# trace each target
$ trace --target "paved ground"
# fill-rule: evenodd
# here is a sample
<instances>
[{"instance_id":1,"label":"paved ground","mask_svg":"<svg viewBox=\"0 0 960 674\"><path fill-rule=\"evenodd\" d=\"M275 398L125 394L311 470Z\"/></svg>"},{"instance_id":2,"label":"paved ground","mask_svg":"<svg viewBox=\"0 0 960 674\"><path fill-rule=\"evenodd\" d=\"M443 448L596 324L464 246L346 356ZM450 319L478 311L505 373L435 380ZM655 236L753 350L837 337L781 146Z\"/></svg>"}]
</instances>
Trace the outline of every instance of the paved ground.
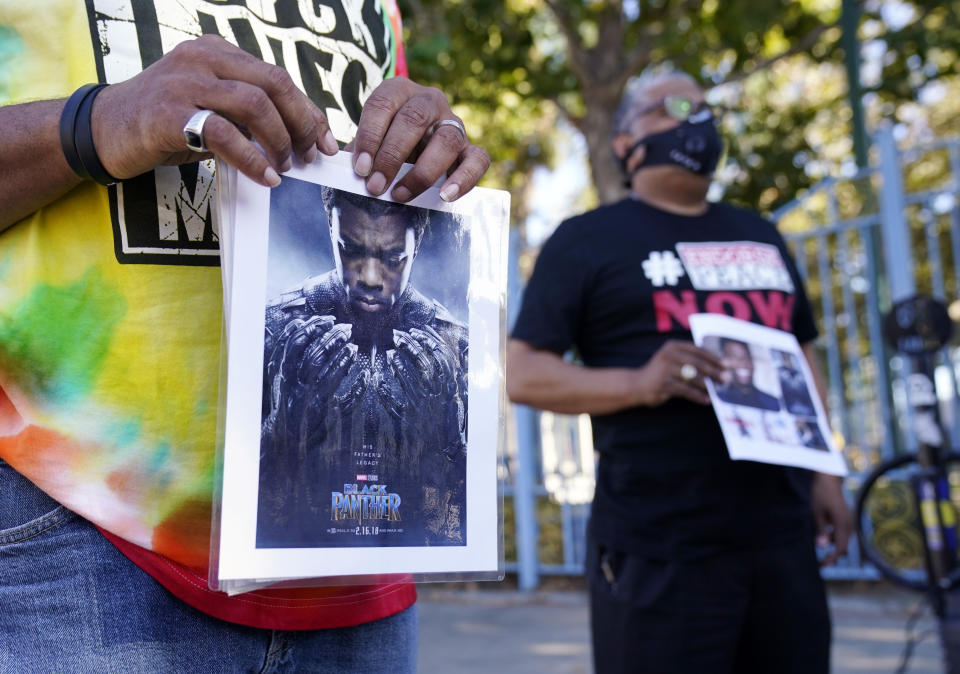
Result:
<instances>
[{"instance_id":1,"label":"paved ground","mask_svg":"<svg viewBox=\"0 0 960 674\"><path fill-rule=\"evenodd\" d=\"M574 590L545 590L526 595L510 590L490 588L469 589L447 586L420 585L420 672L427 674L439 672L511 674L587 674L591 672L586 598L582 591ZM833 674L880 674L897 672L904 646L906 621L919 601L917 596L882 585L872 584L857 586L832 586L830 600L834 623ZM942 674L937 636L931 634L916 647L907 672L914 674ZM916 634L924 633L936 626L928 612L916 624Z\"/></svg>"}]
</instances>

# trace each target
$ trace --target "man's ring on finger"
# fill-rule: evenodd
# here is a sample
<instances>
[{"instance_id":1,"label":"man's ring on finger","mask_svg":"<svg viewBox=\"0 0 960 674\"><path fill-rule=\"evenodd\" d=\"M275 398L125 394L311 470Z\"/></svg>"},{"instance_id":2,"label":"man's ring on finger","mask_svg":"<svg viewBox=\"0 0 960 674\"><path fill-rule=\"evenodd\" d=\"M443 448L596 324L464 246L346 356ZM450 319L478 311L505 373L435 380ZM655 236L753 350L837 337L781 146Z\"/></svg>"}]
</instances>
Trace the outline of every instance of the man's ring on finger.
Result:
<instances>
[{"instance_id":1,"label":"man's ring on finger","mask_svg":"<svg viewBox=\"0 0 960 674\"><path fill-rule=\"evenodd\" d=\"M461 133L464 140L468 139L464 125L458 119L445 119L436 123L433 132L435 133L441 126L450 126L456 128Z\"/></svg>"},{"instance_id":2,"label":"man's ring on finger","mask_svg":"<svg viewBox=\"0 0 960 674\"><path fill-rule=\"evenodd\" d=\"M694 379L698 374L698 370L694 364L686 363L681 366L680 370L680 374L681 378L685 381L690 381Z\"/></svg>"},{"instance_id":3,"label":"man's ring on finger","mask_svg":"<svg viewBox=\"0 0 960 674\"><path fill-rule=\"evenodd\" d=\"M201 153L205 153L209 152L209 148L205 145L203 137L203 128L206 121L215 111L209 110L200 110L191 116L183 129L183 134L187 148L195 152Z\"/></svg>"}]
</instances>

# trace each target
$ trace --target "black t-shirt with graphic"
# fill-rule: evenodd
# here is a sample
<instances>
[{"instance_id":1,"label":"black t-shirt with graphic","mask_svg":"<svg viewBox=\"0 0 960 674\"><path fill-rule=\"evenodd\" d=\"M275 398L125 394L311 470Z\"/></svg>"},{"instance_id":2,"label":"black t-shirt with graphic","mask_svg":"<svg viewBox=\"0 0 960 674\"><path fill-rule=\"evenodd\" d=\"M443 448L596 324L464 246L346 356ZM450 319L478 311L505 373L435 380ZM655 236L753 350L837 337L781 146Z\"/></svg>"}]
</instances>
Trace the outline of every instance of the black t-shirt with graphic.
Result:
<instances>
[{"instance_id":1,"label":"black t-shirt with graphic","mask_svg":"<svg viewBox=\"0 0 960 674\"><path fill-rule=\"evenodd\" d=\"M675 216L630 198L562 222L542 249L511 336L560 355L572 347L589 367L642 367L668 339L691 340L687 316L700 312L721 313L793 333L802 345L817 336L808 300L791 257L775 226L754 213L723 204L711 204L704 216ZM590 531L599 542L612 547L663 559L689 559L737 547L773 545L810 533L809 473L800 469L730 460L713 409L681 399L672 399L657 408L638 407L592 418L594 444L600 455Z\"/></svg>"}]
</instances>

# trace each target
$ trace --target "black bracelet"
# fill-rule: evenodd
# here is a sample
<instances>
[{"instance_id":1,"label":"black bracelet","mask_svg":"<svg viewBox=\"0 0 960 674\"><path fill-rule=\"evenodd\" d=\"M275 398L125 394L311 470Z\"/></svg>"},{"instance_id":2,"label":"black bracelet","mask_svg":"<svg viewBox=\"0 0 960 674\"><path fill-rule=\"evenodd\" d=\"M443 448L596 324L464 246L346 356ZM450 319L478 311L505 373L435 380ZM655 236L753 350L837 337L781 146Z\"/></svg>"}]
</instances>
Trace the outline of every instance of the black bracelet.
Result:
<instances>
[{"instance_id":1,"label":"black bracelet","mask_svg":"<svg viewBox=\"0 0 960 674\"><path fill-rule=\"evenodd\" d=\"M60 137L62 149L69 165L82 179L90 178L103 185L111 185L116 183L117 179L110 175L100 161L93 142L91 119L92 106L96 97L107 84L88 84L81 87L68 99L60 119Z\"/></svg>"},{"instance_id":2,"label":"black bracelet","mask_svg":"<svg viewBox=\"0 0 960 674\"><path fill-rule=\"evenodd\" d=\"M99 88L99 84L86 84L77 89L68 99L60 117L59 132L62 151L70 167L76 174L85 179L89 177L78 154L74 139L77 114L81 104L94 88Z\"/></svg>"}]
</instances>

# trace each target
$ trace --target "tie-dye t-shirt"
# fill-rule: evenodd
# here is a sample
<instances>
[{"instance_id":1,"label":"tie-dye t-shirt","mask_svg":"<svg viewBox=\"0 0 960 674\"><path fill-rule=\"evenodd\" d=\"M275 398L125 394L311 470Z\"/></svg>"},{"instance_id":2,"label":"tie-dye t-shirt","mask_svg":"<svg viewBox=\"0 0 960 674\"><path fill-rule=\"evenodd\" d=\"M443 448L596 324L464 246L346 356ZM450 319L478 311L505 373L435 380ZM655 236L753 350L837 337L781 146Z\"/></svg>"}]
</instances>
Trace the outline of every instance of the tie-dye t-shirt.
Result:
<instances>
[{"instance_id":1,"label":"tie-dye t-shirt","mask_svg":"<svg viewBox=\"0 0 960 674\"><path fill-rule=\"evenodd\" d=\"M98 525L127 555L175 593L208 613L247 624L276 628L331 627L359 623L400 611L415 600L412 584L249 593L233 600L205 589L217 416L222 302L211 162L179 167L163 167L111 188L85 183L0 234L0 457L61 503ZM133 76L182 41L212 32L263 59L284 66L306 93L325 109L338 140L352 138L363 101L384 78L405 72L395 0L347 0L325 3L303 1L111 0L0 0L0 105L65 97L85 82L118 82Z\"/></svg>"}]
</instances>

